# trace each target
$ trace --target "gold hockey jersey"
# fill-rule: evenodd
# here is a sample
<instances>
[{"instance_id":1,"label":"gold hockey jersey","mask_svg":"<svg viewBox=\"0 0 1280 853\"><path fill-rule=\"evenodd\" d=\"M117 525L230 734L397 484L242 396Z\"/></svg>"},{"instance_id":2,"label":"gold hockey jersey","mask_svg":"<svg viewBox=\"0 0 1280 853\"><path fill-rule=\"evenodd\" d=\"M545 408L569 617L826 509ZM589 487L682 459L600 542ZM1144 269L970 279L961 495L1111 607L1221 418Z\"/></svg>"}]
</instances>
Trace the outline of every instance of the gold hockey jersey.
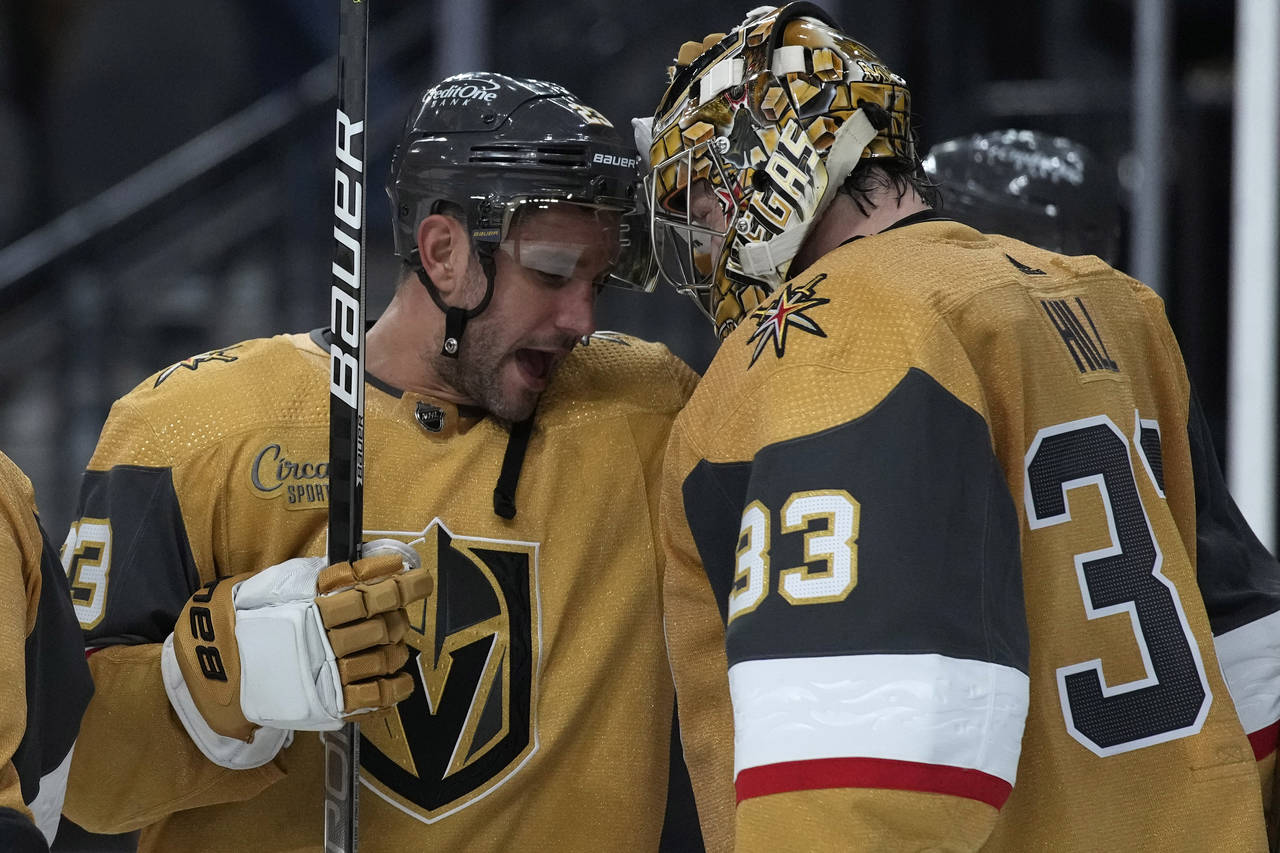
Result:
<instances>
[{"instance_id":1,"label":"gold hockey jersey","mask_svg":"<svg viewBox=\"0 0 1280 853\"><path fill-rule=\"evenodd\" d=\"M411 613L413 695L388 714L361 723L361 851L656 849L663 824L674 700L661 634L656 516L657 481L669 426L697 377L663 347L625 336L601 334L567 358L539 405L515 494L516 514L510 521L495 514L494 495L510 431L491 417L370 381L366 397L364 522L366 539L394 536L415 546L435 577L435 592ZM95 651L89 658L98 693L86 716L66 806L68 816L95 832L118 832L142 827L142 850L319 850L323 831L322 751L317 733L299 732L275 760L255 770L228 771L205 760L170 709L160 678L160 649L188 596L211 579L269 566L296 555L324 553L327 516L328 354L316 336L296 335L247 342L190 358L150 378L114 405L83 483L79 515L67 545L80 620Z\"/></svg>"},{"instance_id":2,"label":"gold hockey jersey","mask_svg":"<svg viewBox=\"0 0 1280 853\"><path fill-rule=\"evenodd\" d=\"M46 850L58 827L73 747L81 716L93 690L61 565L38 520L31 482L7 456L0 452L0 686L0 829L0 849L11 851Z\"/></svg>"},{"instance_id":3,"label":"gold hockey jersey","mask_svg":"<svg viewBox=\"0 0 1280 853\"><path fill-rule=\"evenodd\" d=\"M1259 774L1272 772L1280 707L1280 568L1252 536L1227 494L1161 302L1151 291L1092 257L1063 257L952 222L916 217L888 231L841 246L783 287L726 340L673 430L663 481L664 609L686 756L709 850L737 850L1262 851L1266 844Z\"/></svg>"}]
</instances>

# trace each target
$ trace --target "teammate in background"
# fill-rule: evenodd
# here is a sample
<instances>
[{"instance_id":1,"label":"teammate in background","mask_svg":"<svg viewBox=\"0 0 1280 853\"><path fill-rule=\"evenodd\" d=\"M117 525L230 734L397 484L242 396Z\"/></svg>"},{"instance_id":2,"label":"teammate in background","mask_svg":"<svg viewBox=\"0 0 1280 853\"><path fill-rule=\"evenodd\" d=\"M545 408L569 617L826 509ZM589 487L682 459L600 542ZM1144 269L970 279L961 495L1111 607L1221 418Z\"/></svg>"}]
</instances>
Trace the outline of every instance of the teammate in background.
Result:
<instances>
[{"instance_id":1,"label":"teammate in background","mask_svg":"<svg viewBox=\"0 0 1280 853\"><path fill-rule=\"evenodd\" d=\"M7 456L0 452L0 682L4 692L0 704L0 826L0 849L14 853L49 850L58 828L72 752L81 716L93 690L65 578L54 549L39 523L30 481Z\"/></svg>"},{"instance_id":2,"label":"teammate in background","mask_svg":"<svg viewBox=\"0 0 1280 853\"><path fill-rule=\"evenodd\" d=\"M274 594L262 577L281 576L292 557L323 553L327 514L328 348L321 331L248 341L196 356L155 374L114 405L85 478L69 554L102 553L95 581L76 574L97 694L84 723L67 801L67 816L96 833L141 829L141 850L318 850L323 826L322 743L311 732L353 707L376 709L361 720L360 850L656 850L664 830L674 697L662 641L656 525L657 483L669 425L697 378L662 346L594 330L595 299L605 283L646 283L626 277L651 260L634 155L603 116L558 85L485 72L454 76L425 91L408 118L389 178L396 254L405 262L392 302L367 335L365 536L405 544L433 581L427 597L390 596L406 612L368 630L381 649L325 678L324 632L296 633L263 613L282 600L311 625L317 563L292 561L296 593ZM362 673L385 680L361 702L335 707L334 696Z\"/></svg>"},{"instance_id":3,"label":"teammate in background","mask_svg":"<svg viewBox=\"0 0 1280 853\"><path fill-rule=\"evenodd\" d=\"M905 82L809 3L757 9L733 32L686 45L652 123L649 182L658 254L679 286L702 296L724 342L674 428L665 463L661 513L666 637L676 683L685 753L709 850L1265 850L1280 706L1280 567L1251 534L1228 495L1161 301L1152 291L1091 256L1069 257L949 221L932 210L936 189L920 169Z\"/></svg>"},{"instance_id":4,"label":"teammate in background","mask_svg":"<svg viewBox=\"0 0 1280 853\"><path fill-rule=\"evenodd\" d=\"M950 139L934 145L923 159L924 173L941 187L944 199L943 213L984 233L1011 236L1037 246L1068 255L1095 254L1111 265L1118 263L1121 232L1118 183L1087 147L1070 139L1032 130L1004 129Z\"/></svg>"}]
</instances>

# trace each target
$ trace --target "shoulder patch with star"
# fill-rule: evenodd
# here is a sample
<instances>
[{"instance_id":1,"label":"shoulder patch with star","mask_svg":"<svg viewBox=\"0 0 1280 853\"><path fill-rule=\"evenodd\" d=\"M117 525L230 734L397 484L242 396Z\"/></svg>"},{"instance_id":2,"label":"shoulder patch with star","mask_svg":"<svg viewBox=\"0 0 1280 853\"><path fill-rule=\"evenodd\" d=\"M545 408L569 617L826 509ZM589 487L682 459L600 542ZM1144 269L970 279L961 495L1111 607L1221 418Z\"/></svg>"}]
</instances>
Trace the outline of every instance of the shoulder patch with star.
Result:
<instances>
[{"instance_id":1,"label":"shoulder patch with star","mask_svg":"<svg viewBox=\"0 0 1280 853\"><path fill-rule=\"evenodd\" d=\"M825 338L826 334L808 312L817 307L828 303L830 299L814 296L814 288L828 276L824 273L803 284L788 283L780 293L775 302L761 306L750 314L756 323L756 329L748 339L748 344L754 343L754 349L748 367L753 366L763 353L768 343L772 342L775 356L780 359L785 352L788 331L793 327L809 334Z\"/></svg>"},{"instance_id":2,"label":"shoulder patch with star","mask_svg":"<svg viewBox=\"0 0 1280 853\"><path fill-rule=\"evenodd\" d=\"M176 372L180 367L194 372L201 364L209 362L234 362L238 360L238 356L228 354L229 351L240 346L239 344L233 345L213 350L187 358L171 366L158 374L153 387L157 387Z\"/></svg>"}]
</instances>

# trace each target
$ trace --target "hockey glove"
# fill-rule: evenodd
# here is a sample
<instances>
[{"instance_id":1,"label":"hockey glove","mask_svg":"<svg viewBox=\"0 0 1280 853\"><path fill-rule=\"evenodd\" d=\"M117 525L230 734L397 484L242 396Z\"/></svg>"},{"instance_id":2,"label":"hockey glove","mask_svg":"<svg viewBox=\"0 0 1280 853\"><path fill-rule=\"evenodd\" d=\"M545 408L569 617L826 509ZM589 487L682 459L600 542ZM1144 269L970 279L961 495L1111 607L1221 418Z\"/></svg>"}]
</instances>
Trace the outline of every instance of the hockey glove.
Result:
<instances>
[{"instance_id":1,"label":"hockey glove","mask_svg":"<svg viewBox=\"0 0 1280 853\"><path fill-rule=\"evenodd\" d=\"M199 590L188 602L162 652L162 672L170 701L193 740L214 763L235 768L256 767L272 758L296 730L334 730L354 715L388 708L409 696L413 688L412 676L398 671L408 659L406 605L427 597L433 581L410 546L390 539L367 543L360 560L329 565L324 557L295 558L262 571L223 579Z\"/></svg>"}]
</instances>

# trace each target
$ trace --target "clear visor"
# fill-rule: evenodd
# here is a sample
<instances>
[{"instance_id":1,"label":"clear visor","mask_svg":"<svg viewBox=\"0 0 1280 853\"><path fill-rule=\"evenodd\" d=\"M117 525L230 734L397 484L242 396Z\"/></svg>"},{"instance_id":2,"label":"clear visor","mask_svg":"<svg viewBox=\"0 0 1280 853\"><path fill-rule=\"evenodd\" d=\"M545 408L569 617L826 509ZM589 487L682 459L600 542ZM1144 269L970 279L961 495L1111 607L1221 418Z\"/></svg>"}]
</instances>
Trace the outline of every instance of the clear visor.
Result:
<instances>
[{"instance_id":1,"label":"clear visor","mask_svg":"<svg viewBox=\"0 0 1280 853\"><path fill-rule=\"evenodd\" d=\"M716 137L679 152L656 164L645 179L646 193L650 215L650 232L660 275L678 291L692 297L711 318L713 307L710 303L713 284L725 261L724 255L738 212L731 169L726 169L718 152Z\"/></svg>"},{"instance_id":2,"label":"clear visor","mask_svg":"<svg viewBox=\"0 0 1280 853\"><path fill-rule=\"evenodd\" d=\"M499 249L521 265L545 280L569 280L587 276L599 285L651 292L658 277L649 240L648 217L639 193L639 202L582 203L560 198L519 197L505 201L499 240ZM566 228L557 228L550 224L558 221L553 217L567 207L576 209ZM538 212L552 214L539 225ZM586 211L591 218L581 217L575 211Z\"/></svg>"}]
</instances>

